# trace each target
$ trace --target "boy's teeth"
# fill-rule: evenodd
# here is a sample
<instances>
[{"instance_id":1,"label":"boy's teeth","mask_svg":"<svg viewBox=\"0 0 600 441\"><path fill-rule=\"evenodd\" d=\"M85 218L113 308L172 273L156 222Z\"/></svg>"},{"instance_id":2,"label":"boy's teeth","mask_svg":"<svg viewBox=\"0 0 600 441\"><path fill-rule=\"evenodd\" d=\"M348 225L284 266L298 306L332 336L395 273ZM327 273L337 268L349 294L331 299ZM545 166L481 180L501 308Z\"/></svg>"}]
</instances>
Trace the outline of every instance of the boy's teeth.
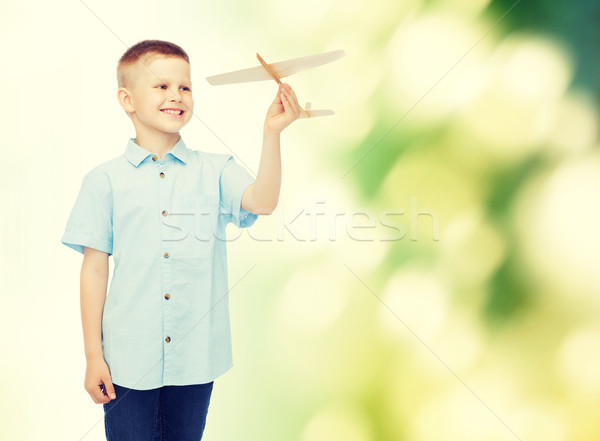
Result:
<instances>
[{"instance_id":1,"label":"boy's teeth","mask_svg":"<svg viewBox=\"0 0 600 441\"><path fill-rule=\"evenodd\" d=\"M161 110L164 112L172 114L177 115L181 114L181 111L165 110Z\"/></svg>"}]
</instances>

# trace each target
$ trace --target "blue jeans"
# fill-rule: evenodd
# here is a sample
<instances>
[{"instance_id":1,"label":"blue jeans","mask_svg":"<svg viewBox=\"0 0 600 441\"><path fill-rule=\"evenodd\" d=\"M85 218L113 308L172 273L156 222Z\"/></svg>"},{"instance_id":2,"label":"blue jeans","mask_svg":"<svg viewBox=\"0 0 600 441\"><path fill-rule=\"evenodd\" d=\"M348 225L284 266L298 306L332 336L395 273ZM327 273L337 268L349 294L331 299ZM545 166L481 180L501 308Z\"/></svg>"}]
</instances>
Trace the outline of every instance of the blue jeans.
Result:
<instances>
[{"instance_id":1,"label":"blue jeans","mask_svg":"<svg viewBox=\"0 0 600 441\"><path fill-rule=\"evenodd\" d=\"M180 386L171 385L149 390L136 390L123 387L113 383L115 390L116 398L107 403L103 404L104 409L105 429L107 441L200 441L202 437L214 382L209 383Z\"/></svg>"}]
</instances>

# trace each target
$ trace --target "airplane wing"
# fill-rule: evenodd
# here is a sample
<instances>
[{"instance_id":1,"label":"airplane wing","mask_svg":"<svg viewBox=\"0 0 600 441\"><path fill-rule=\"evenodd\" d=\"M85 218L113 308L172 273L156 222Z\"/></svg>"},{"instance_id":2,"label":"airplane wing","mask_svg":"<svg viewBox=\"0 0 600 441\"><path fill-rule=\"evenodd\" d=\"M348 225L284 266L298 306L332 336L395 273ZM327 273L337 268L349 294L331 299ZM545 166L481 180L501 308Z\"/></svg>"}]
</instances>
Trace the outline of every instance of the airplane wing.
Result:
<instances>
[{"instance_id":1,"label":"airplane wing","mask_svg":"<svg viewBox=\"0 0 600 441\"><path fill-rule=\"evenodd\" d=\"M298 58L268 64L277 74L281 78L285 77L304 70L312 68L343 58L346 54L344 50L337 50ZM261 64L260 66L235 71L207 77L207 81L212 85L217 85L268 80L273 79Z\"/></svg>"},{"instance_id":2,"label":"airplane wing","mask_svg":"<svg viewBox=\"0 0 600 441\"><path fill-rule=\"evenodd\" d=\"M328 109L322 109L317 110L305 110L308 114L310 118L315 117L331 115L333 115L336 113L332 110ZM302 113L300 113L299 118L306 118L306 116Z\"/></svg>"},{"instance_id":3,"label":"airplane wing","mask_svg":"<svg viewBox=\"0 0 600 441\"><path fill-rule=\"evenodd\" d=\"M307 116L302 112L300 113L299 118L316 117L321 116L332 115L336 114L330 109L317 109L315 110L311 109L312 105L310 102L306 102L306 104L304 110L308 116Z\"/></svg>"}]
</instances>

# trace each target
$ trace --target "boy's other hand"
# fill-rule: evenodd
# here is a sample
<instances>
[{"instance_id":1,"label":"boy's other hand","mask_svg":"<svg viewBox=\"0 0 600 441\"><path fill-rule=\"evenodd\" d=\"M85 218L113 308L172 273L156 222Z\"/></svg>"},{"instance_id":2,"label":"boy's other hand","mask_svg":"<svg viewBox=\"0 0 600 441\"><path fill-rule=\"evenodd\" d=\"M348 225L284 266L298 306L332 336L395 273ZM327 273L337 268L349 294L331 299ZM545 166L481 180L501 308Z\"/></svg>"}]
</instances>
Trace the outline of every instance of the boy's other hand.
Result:
<instances>
[{"instance_id":1,"label":"boy's other hand","mask_svg":"<svg viewBox=\"0 0 600 441\"><path fill-rule=\"evenodd\" d=\"M289 84L281 82L276 96L269 108L267 114L265 121L265 129L278 134L300 116L300 108L295 94Z\"/></svg>"},{"instance_id":2,"label":"boy's other hand","mask_svg":"<svg viewBox=\"0 0 600 441\"><path fill-rule=\"evenodd\" d=\"M96 404L102 404L107 403L116 398L114 387L111 378L109 369L103 357L99 357L87 361L87 365L84 384L85 389L90 395Z\"/></svg>"}]
</instances>

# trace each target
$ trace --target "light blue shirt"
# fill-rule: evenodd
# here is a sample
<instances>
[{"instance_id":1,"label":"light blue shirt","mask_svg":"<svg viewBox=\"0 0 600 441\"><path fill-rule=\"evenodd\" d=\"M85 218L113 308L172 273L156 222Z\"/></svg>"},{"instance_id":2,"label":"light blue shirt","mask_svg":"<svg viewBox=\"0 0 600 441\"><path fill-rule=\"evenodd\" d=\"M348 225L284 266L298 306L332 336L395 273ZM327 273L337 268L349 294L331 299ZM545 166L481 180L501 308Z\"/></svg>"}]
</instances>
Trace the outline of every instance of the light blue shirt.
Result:
<instances>
[{"instance_id":1,"label":"light blue shirt","mask_svg":"<svg viewBox=\"0 0 600 441\"><path fill-rule=\"evenodd\" d=\"M242 193L255 179L228 154L217 154L188 149L181 138L162 159L134 143L136 138L130 138L123 154L90 170L85 176L61 240L63 244L83 254L84 246L103 251L113 256L114 269L102 316L102 350L114 383L132 389L145 390L171 385L187 385L211 382L233 366L229 314L228 280L225 233L226 225L230 222L240 228L252 226L258 216L241 208Z\"/></svg>"}]
</instances>

